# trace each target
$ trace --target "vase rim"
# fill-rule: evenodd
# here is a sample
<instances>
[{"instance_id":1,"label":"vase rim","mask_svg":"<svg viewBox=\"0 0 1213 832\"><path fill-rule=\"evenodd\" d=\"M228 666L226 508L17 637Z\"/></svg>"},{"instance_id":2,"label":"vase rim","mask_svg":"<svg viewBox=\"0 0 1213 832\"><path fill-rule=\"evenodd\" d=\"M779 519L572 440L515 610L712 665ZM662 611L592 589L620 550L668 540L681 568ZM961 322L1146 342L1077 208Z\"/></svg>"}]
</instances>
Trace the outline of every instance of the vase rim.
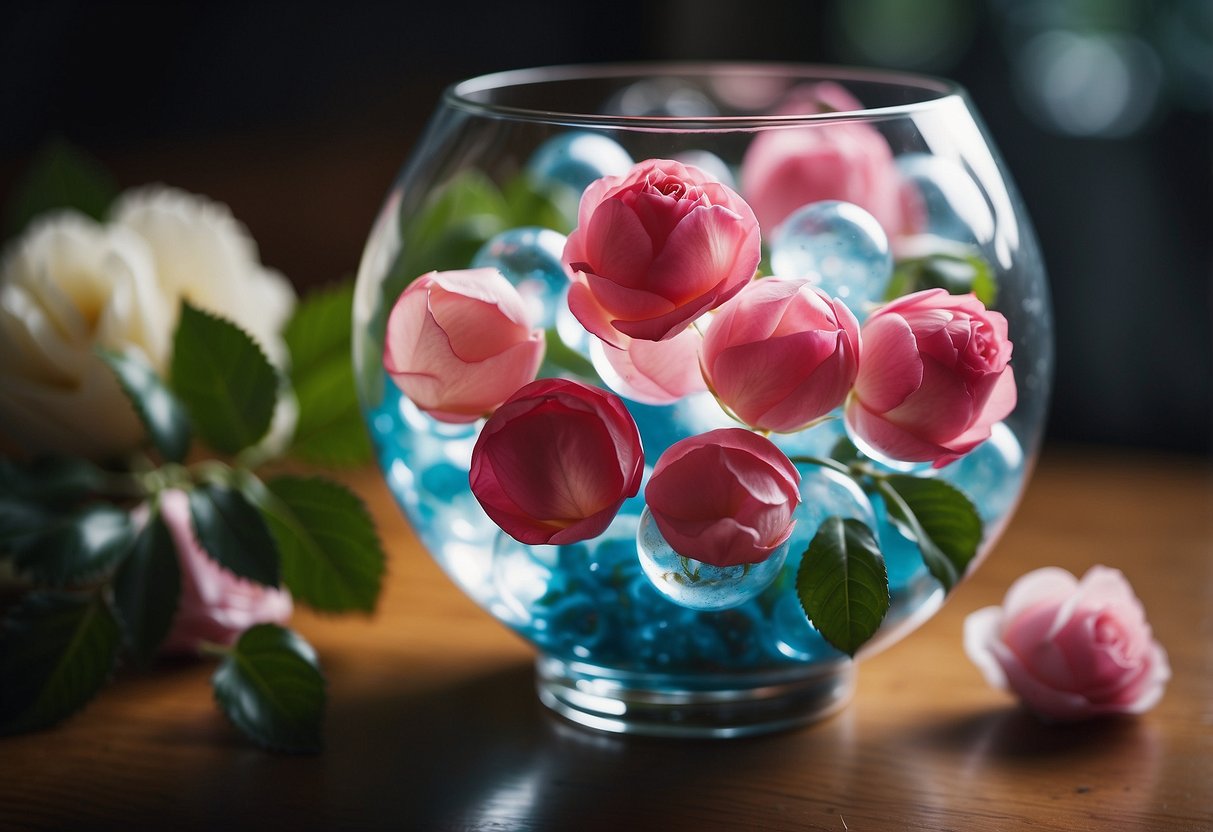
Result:
<instances>
[{"instance_id":1,"label":"vase rim","mask_svg":"<svg viewBox=\"0 0 1213 832\"><path fill-rule=\"evenodd\" d=\"M819 64L710 61L704 62L652 62L555 65L502 71L473 77L450 85L443 94L446 104L485 116L540 123L642 129L745 129L838 121L886 119L940 106L946 100L966 97L963 88L953 81L933 76L905 72ZM614 81L621 84L648 81L672 81L680 78L715 84L764 80L792 85L823 82L856 83L888 90L899 89L907 100L895 104L825 112L760 112L724 115L635 115L593 112L591 108L526 106L494 100L494 93L543 85Z\"/></svg>"}]
</instances>

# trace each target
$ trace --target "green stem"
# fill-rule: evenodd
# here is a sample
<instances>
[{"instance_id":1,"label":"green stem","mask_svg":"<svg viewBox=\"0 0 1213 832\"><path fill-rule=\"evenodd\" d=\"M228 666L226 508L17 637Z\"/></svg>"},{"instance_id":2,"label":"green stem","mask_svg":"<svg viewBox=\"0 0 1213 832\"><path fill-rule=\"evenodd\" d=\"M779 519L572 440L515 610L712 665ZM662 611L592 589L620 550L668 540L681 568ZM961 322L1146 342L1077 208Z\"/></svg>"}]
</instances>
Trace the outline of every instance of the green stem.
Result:
<instances>
[{"instance_id":1,"label":"green stem","mask_svg":"<svg viewBox=\"0 0 1213 832\"><path fill-rule=\"evenodd\" d=\"M206 641L201 641L197 647L199 654L202 655L220 659L228 657L232 652L232 648L217 643Z\"/></svg>"},{"instance_id":2,"label":"green stem","mask_svg":"<svg viewBox=\"0 0 1213 832\"><path fill-rule=\"evenodd\" d=\"M789 461L795 464L800 464L815 465L833 470L846 476L853 477L854 473L850 467L833 459L799 455L789 457Z\"/></svg>"},{"instance_id":3,"label":"green stem","mask_svg":"<svg viewBox=\"0 0 1213 832\"><path fill-rule=\"evenodd\" d=\"M189 471L195 481L225 484L232 479L232 468L220 460L208 459L196 463L190 467Z\"/></svg>"},{"instance_id":4,"label":"green stem","mask_svg":"<svg viewBox=\"0 0 1213 832\"><path fill-rule=\"evenodd\" d=\"M192 481L189 470L183 466L175 463L170 463L157 468L151 468L133 475L144 495L157 495L163 491L175 488L188 488Z\"/></svg>"}]
</instances>

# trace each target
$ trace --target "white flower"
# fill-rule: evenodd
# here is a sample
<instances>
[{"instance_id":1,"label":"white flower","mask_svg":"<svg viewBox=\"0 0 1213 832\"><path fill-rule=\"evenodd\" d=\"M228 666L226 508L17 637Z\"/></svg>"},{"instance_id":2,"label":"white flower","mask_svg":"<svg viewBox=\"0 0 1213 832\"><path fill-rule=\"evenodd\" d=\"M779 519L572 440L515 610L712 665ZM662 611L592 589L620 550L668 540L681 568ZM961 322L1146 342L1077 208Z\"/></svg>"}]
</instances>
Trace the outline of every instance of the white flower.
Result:
<instances>
[{"instance_id":1,"label":"white flower","mask_svg":"<svg viewBox=\"0 0 1213 832\"><path fill-rule=\"evenodd\" d=\"M110 223L103 225L75 212L58 212L39 219L11 246L0 263L0 440L32 454L47 451L105 459L133 450L145 436L142 426L110 370L94 353L96 347L138 353L166 378L182 299L226 319L252 335L278 369L285 370L289 357L281 333L297 302L292 286L280 273L262 266L253 238L224 204L171 188L156 186L128 191L113 206ZM280 450L293 433L297 407L289 396L281 396L270 432L262 444L266 451Z\"/></svg>"},{"instance_id":2,"label":"white flower","mask_svg":"<svg viewBox=\"0 0 1213 832\"><path fill-rule=\"evenodd\" d=\"M0 431L25 452L53 451L103 458L133 449L143 436L142 426L109 369L93 352L96 347L135 352L162 371L171 349L165 300L157 284L151 252L144 241L127 229L102 225L76 212L56 212L35 222L11 247L0 264Z\"/></svg>"},{"instance_id":3,"label":"white flower","mask_svg":"<svg viewBox=\"0 0 1213 832\"><path fill-rule=\"evenodd\" d=\"M296 296L289 282L279 272L262 266L256 245L245 226L234 218L227 205L165 186L150 186L125 192L112 207L111 222L139 234L150 248L158 281L167 298L169 310L168 331L174 332L182 298L233 322L255 338L276 366L285 367L287 352L280 335L294 308Z\"/></svg>"}]
</instances>

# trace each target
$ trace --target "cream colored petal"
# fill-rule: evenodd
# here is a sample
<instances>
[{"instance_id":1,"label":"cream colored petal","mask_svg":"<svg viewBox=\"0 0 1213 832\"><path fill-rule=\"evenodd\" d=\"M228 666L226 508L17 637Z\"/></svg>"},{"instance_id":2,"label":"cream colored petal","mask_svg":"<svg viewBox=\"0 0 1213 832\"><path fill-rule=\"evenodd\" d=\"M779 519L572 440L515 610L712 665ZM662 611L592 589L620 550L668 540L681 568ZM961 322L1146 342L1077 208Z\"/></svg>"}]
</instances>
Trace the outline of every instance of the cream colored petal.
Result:
<instances>
[{"instance_id":1,"label":"cream colored petal","mask_svg":"<svg viewBox=\"0 0 1213 832\"><path fill-rule=\"evenodd\" d=\"M34 453L51 451L102 459L132 451L143 437L143 429L129 402L109 370L94 356L90 369L83 374L80 385L63 388L31 383L23 379L8 379L0 387L0 431L20 442L22 449Z\"/></svg>"}]
</instances>

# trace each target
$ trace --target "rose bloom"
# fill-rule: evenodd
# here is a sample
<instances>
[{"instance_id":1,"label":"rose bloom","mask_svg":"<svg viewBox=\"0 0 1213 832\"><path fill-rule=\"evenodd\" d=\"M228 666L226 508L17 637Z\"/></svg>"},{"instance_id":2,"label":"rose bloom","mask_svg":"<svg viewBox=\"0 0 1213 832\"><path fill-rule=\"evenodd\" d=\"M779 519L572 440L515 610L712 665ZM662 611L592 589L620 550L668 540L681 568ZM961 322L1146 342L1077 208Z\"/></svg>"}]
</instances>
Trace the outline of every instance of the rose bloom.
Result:
<instances>
[{"instance_id":1,"label":"rose bloom","mask_svg":"<svg viewBox=\"0 0 1213 832\"><path fill-rule=\"evenodd\" d=\"M286 279L261 265L247 229L234 220L225 205L169 188L157 187L126 192L114 205L110 222L102 224L74 211L53 212L36 220L7 248L0 269L0 433L23 451L67 453L103 460L131 451L144 439L144 429L108 367L93 352L98 347L135 355L163 376L167 370L172 338L182 298L236 323L251 334L281 367L287 358L280 331L294 309L295 295ZM277 410L271 435L289 434L294 419L286 400Z\"/></svg>"},{"instance_id":2,"label":"rose bloom","mask_svg":"<svg viewBox=\"0 0 1213 832\"><path fill-rule=\"evenodd\" d=\"M166 186L151 186L125 191L116 201L109 216L113 224L136 232L150 249L158 284L168 301L168 318L164 324L170 333L175 330L182 299L232 322L253 337L277 366L284 367L288 356L280 333L293 312L296 300L294 291L284 275L261 264L256 244L246 227L234 218L226 204Z\"/></svg>"},{"instance_id":3,"label":"rose bloom","mask_svg":"<svg viewBox=\"0 0 1213 832\"><path fill-rule=\"evenodd\" d=\"M0 432L25 452L55 452L104 459L132 450L144 436L143 426L107 365L93 352L98 347L129 353L162 370L166 365L170 348L167 303L160 290L150 252L144 241L128 229L102 225L79 213L68 211L49 214L35 221L4 255L0 274Z\"/></svg>"},{"instance_id":4,"label":"rose bloom","mask_svg":"<svg viewBox=\"0 0 1213 832\"><path fill-rule=\"evenodd\" d=\"M470 422L485 416L535 376L544 354L544 335L529 324L524 302L514 286L495 268L427 273L411 283L398 298L388 317L384 349L384 367L401 390L423 411L442 422Z\"/></svg>"},{"instance_id":5,"label":"rose bloom","mask_svg":"<svg viewBox=\"0 0 1213 832\"><path fill-rule=\"evenodd\" d=\"M469 477L472 492L491 519L514 539L526 544L564 544L594 538L608 527L625 499L638 493L645 463L638 429L619 397L609 392L566 379L540 379L520 389L489 418L474 446Z\"/></svg>"},{"instance_id":6,"label":"rose bloom","mask_svg":"<svg viewBox=\"0 0 1213 832\"><path fill-rule=\"evenodd\" d=\"M591 349L600 348L610 371L600 367L600 371L609 385L623 396L642 403L657 405L672 403L684 397L707 389L699 364L701 337L694 328L686 328L672 338L664 341L632 340L623 348L614 347L601 341L595 342Z\"/></svg>"},{"instance_id":7,"label":"rose bloom","mask_svg":"<svg viewBox=\"0 0 1213 832\"><path fill-rule=\"evenodd\" d=\"M625 176L608 176L594 182L584 191L579 206L577 227L568 237L563 258L573 277L568 296L569 311L592 333L615 347L624 347L630 338L657 341L673 337L696 318L731 298L753 277L760 258L759 226L749 206L733 191L699 169L675 161L654 159L637 164Z\"/></svg>"},{"instance_id":8,"label":"rose bloom","mask_svg":"<svg viewBox=\"0 0 1213 832\"><path fill-rule=\"evenodd\" d=\"M262 586L236 576L212 560L199 544L192 528L187 494L182 491L171 490L161 493L160 512L173 540L181 571L181 595L175 619L160 651L165 654L196 653L203 641L231 646L243 631L256 624L265 623L285 624L294 612L291 597L285 590Z\"/></svg>"},{"instance_id":9,"label":"rose bloom","mask_svg":"<svg viewBox=\"0 0 1213 832\"><path fill-rule=\"evenodd\" d=\"M748 426L768 431L789 432L804 428L843 403L857 375L860 358L860 331L858 321L843 302L829 298L806 279L765 278L751 283L717 313L703 340L702 367L713 392L726 407Z\"/></svg>"},{"instance_id":10,"label":"rose bloom","mask_svg":"<svg viewBox=\"0 0 1213 832\"><path fill-rule=\"evenodd\" d=\"M931 461L936 468L949 464L989 438L991 427L1014 410L1018 395L1010 361L1013 346L1008 339L1006 318L988 309L972 294L954 297L941 288L909 294L877 310L861 327L865 353L845 413L851 431L875 451L897 460L912 462Z\"/></svg>"},{"instance_id":11,"label":"rose bloom","mask_svg":"<svg viewBox=\"0 0 1213 832\"><path fill-rule=\"evenodd\" d=\"M787 541L795 525L793 514L800 501L798 470L770 440L741 428L724 428L689 437L671 445L659 459L645 489L646 504L665 540L679 555L719 567L763 562Z\"/></svg>"},{"instance_id":12,"label":"rose bloom","mask_svg":"<svg viewBox=\"0 0 1213 832\"><path fill-rule=\"evenodd\" d=\"M888 142L872 125L862 121L840 121L762 131L750 143L740 168L741 189L764 229L772 230L800 206L824 200L838 200L857 204L874 216L891 238L906 229L908 223L904 193ZM783 115L809 115L833 111L844 112L862 110L862 104L836 83L821 83L799 88L778 112Z\"/></svg>"},{"instance_id":13,"label":"rose bloom","mask_svg":"<svg viewBox=\"0 0 1213 832\"><path fill-rule=\"evenodd\" d=\"M1067 721L1113 713L1143 713L1159 702L1171 673L1166 652L1154 638L1141 604L1121 571L1096 565L1079 580L1067 571L1051 566L1026 574L1010 586L1002 606L986 607L967 616L964 629L965 650L992 686L1014 691L1027 707L1048 721Z\"/></svg>"}]
</instances>

